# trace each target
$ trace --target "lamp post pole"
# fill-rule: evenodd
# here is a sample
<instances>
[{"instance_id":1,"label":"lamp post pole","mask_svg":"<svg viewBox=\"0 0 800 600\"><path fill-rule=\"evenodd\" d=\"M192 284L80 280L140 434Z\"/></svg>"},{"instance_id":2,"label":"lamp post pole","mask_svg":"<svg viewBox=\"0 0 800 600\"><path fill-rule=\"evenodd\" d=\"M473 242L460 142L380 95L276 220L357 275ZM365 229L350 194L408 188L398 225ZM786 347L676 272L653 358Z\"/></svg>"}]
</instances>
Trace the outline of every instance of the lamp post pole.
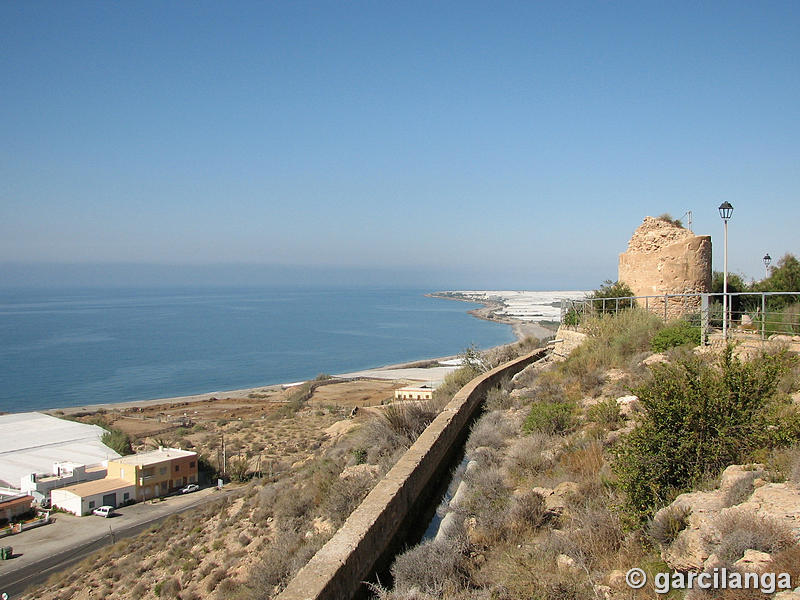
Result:
<instances>
[{"instance_id":1,"label":"lamp post pole","mask_svg":"<svg viewBox=\"0 0 800 600\"><path fill-rule=\"evenodd\" d=\"M733 211L733 207L730 203L726 201L719 206L720 215L724 223L724 260L723 283L723 340L727 342L728 316L728 293L727 289L728 269L728 254L727 250L728 242L728 223Z\"/></svg>"}]
</instances>

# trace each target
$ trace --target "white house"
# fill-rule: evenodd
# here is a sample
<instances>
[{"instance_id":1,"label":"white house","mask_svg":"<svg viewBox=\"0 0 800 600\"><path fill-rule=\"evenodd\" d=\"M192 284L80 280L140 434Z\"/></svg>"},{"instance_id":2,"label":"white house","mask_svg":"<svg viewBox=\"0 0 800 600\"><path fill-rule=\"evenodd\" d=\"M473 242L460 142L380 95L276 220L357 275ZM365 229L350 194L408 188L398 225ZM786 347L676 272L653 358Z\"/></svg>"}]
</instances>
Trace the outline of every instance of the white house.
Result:
<instances>
[{"instance_id":1,"label":"white house","mask_svg":"<svg viewBox=\"0 0 800 600\"><path fill-rule=\"evenodd\" d=\"M51 491L51 501L53 506L80 516L90 514L94 508L106 505L116 507L135 500L135 484L116 478L105 478L99 480L82 483Z\"/></svg>"}]
</instances>

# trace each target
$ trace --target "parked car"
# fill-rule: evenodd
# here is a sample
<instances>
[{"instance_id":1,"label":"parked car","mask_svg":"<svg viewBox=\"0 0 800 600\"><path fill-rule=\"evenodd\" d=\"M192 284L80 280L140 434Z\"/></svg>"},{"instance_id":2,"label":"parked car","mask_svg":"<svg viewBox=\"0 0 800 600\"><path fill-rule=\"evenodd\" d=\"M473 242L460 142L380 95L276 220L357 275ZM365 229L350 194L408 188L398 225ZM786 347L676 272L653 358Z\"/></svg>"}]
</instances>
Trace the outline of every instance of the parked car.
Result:
<instances>
[{"instance_id":1,"label":"parked car","mask_svg":"<svg viewBox=\"0 0 800 600\"><path fill-rule=\"evenodd\" d=\"M180 490L181 494L184 494L194 492L198 490L199 490L199 485L195 484L189 484Z\"/></svg>"},{"instance_id":2,"label":"parked car","mask_svg":"<svg viewBox=\"0 0 800 600\"><path fill-rule=\"evenodd\" d=\"M114 511L114 507L106 505L94 509L92 512L95 515L103 517L111 517Z\"/></svg>"}]
</instances>

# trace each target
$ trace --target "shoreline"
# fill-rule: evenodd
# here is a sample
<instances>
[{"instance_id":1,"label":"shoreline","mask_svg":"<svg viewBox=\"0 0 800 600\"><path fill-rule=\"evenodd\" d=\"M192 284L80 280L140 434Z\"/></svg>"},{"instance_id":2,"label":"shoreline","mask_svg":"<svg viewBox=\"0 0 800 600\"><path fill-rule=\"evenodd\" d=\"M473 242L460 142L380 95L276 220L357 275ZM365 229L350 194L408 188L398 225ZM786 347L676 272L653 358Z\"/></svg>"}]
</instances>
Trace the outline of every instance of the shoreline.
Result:
<instances>
[{"instance_id":1,"label":"shoreline","mask_svg":"<svg viewBox=\"0 0 800 600\"><path fill-rule=\"evenodd\" d=\"M206 392L181 396L139 400L131 400L42 409L32 412L40 412L54 416L64 416L78 413L114 410L124 410L132 408L166 405L184 406L193 403L215 400L248 398L250 394L280 391L288 387L300 385L310 380L269 384L247 388ZM429 293L426 297L460 301L475 304L483 304L483 307L466 311L469 315L482 320L511 326L512 333L517 340L493 348L503 347L523 340L530 336L541 340L555 334L555 330L535 322L528 322L510 318L499 318L491 313L504 305L496 302L478 302L456 297L451 297ZM370 379L369 374L390 371L412 370L434 367L441 367L440 362L456 359L459 355L448 355L443 357L426 358L353 371L360 377ZM348 374L335 374L331 377L348 381ZM417 381L417 378L409 378L410 381Z\"/></svg>"},{"instance_id":2,"label":"shoreline","mask_svg":"<svg viewBox=\"0 0 800 600\"><path fill-rule=\"evenodd\" d=\"M476 308L466 311L470 315L479 319L491 322L510 325L518 342L528 337L535 337L540 340L555 335L557 328L552 328L541 324L548 321L525 321L508 317L499 317L494 312L506 308L502 302L488 299L470 299L438 292L424 294L428 297L474 304L482 304L482 308Z\"/></svg>"},{"instance_id":3,"label":"shoreline","mask_svg":"<svg viewBox=\"0 0 800 600\"><path fill-rule=\"evenodd\" d=\"M30 412L39 412L50 414L57 412L64 415L86 412L96 412L100 410L109 410L156 406L168 404L175 405L182 405L213 400L234 399L243 399L254 393L276 392L314 380L310 379L293 382L287 382L230 390L223 390L180 396L141 400L132 400L82 405L78 406L49 408ZM362 372L421 368L430 364L453 359L459 355L451 355L443 357L417 360L365 369ZM344 382L350 380L345 374L330 375L334 379L340 379Z\"/></svg>"}]
</instances>

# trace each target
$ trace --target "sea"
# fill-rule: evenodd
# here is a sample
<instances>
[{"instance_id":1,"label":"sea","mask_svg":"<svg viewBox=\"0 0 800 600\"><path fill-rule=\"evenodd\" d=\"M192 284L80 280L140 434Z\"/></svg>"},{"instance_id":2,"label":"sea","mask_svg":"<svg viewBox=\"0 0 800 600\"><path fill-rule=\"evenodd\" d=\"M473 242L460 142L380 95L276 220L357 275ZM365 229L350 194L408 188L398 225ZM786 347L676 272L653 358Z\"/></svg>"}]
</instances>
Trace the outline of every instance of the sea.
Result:
<instances>
[{"instance_id":1,"label":"sea","mask_svg":"<svg viewBox=\"0 0 800 600\"><path fill-rule=\"evenodd\" d=\"M131 289L19 289L0 291L0 412L16 412L181 396L307 380L322 373L335 374L409 361L457 354L471 344L484 349L515 340L510 326L476 319L466 312L477 305L425 296L435 290L403 289L173 288Z\"/></svg>"}]
</instances>

